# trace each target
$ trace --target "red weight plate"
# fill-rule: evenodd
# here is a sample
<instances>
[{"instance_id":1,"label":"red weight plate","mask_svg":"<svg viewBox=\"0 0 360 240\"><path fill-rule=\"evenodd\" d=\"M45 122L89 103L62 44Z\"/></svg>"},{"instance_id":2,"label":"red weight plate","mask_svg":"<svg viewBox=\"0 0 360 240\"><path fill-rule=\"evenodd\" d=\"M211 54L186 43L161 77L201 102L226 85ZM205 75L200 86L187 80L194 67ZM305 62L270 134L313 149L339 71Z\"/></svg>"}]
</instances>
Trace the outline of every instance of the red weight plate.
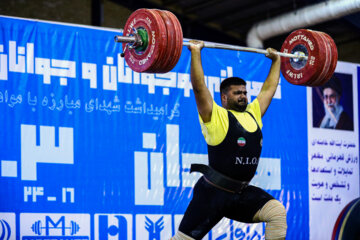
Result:
<instances>
[{"instance_id":1,"label":"red weight plate","mask_svg":"<svg viewBox=\"0 0 360 240\"><path fill-rule=\"evenodd\" d=\"M319 36L317 31L310 30L306 30L314 37L312 38L316 39L318 49L319 49L318 63L316 67L316 72L312 74L312 75L308 80L308 81L301 85L308 86L313 86L315 82L319 81L319 77L321 74L323 68L326 61L327 55L327 50L325 46L324 47L325 44L322 38Z\"/></svg>"},{"instance_id":2,"label":"red weight plate","mask_svg":"<svg viewBox=\"0 0 360 240\"><path fill-rule=\"evenodd\" d=\"M324 34L328 39L332 47L333 56L332 59L332 63L331 67L332 66L329 72L330 77L327 78L330 79L334 72L336 68L338 59L338 54L337 47L334 41L328 34L324 33Z\"/></svg>"},{"instance_id":3,"label":"red weight plate","mask_svg":"<svg viewBox=\"0 0 360 240\"><path fill-rule=\"evenodd\" d=\"M175 32L176 44L174 54L170 62L166 71L167 72L171 70L175 67L177 63L180 58L182 50L183 44L183 34L181 25L179 21L175 15L172 12L168 11L163 11L172 19Z\"/></svg>"},{"instance_id":4,"label":"red weight plate","mask_svg":"<svg viewBox=\"0 0 360 240\"><path fill-rule=\"evenodd\" d=\"M321 43L317 37L315 37L312 31L305 29L298 29L300 30L293 31L286 39L282 45L281 52L290 53L298 48L303 49L307 51L308 60L306 62L305 66L299 68L295 68L291 63L291 58L285 57L281 58L281 71L286 80L291 83L297 85L308 85L308 82L314 80L320 74L319 70L319 66L323 65L326 57L326 50L321 48Z\"/></svg>"},{"instance_id":5,"label":"red weight plate","mask_svg":"<svg viewBox=\"0 0 360 240\"><path fill-rule=\"evenodd\" d=\"M154 16L161 27L161 38L157 40L162 41L160 42L159 53L158 58L156 59L154 64L152 66L147 72L150 73L158 73L159 63L163 57L166 51L167 45L167 40L168 36L166 27L165 23L160 15L157 11L156 9L147 9L147 11L151 12Z\"/></svg>"},{"instance_id":6,"label":"red weight plate","mask_svg":"<svg viewBox=\"0 0 360 240\"><path fill-rule=\"evenodd\" d=\"M336 68L338 57L338 53L336 45L334 41L328 34L324 33L323 34L327 39L329 42L331 46L332 54L331 65L330 70L329 70L327 75L326 75L321 83L321 85L324 85L332 76Z\"/></svg>"},{"instance_id":7,"label":"red weight plate","mask_svg":"<svg viewBox=\"0 0 360 240\"><path fill-rule=\"evenodd\" d=\"M161 52L165 47L166 41L167 43L166 29L165 25L162 19L158 14L154 14L153 12L146 9L139 9L131 14L125 25L123 33L124 36L130 36L133 32L133 28L136 29L142 28L146 30L148 34L148 38L149 42L147 47L144 52L138 52L134 49L127 49L124 53L125 60L131 69L137 72L149 72L153 71L154 65L153 65L157 60ZM123 43L123 51L126 45L127 44Z\"/></svg>"},{"instance_id":8,"label":"red weight plate","mask_svg":"<svg viewBox=\"0 0 360 240\"><path fill-rule=\"evenodd\" d=\"M164 53L160 56L163 56L159 59L159 63L157 65L156 72L159 73L164 73L169 71L165 70L167 69L172 58L173 58L176 45L176 39L175 35L176 35L174 26L172 20L165 12L160 10L156 10L157 12L162 18L165 24L167 32L167 48L166 46Z\"/></svg>"},{"instance_id":9,"label":"red weight plate","mask_svg":"<svg viewBox=\"0 0 360 240\"><path fill-rule=\"evenodd\" d=\"M323 80L327 72L329 71L331 63L331 58L332 54L331 47L326 38L323 34L322 32L314 31L312 31L314 35L315 38L317 38L320 44L320 47L325 50L324 56L325 54L325 59L322 65L319 65L319 69L318 69L320 74L318 76L314 76L314 78L306 85L311 86L319 86Z\"/></svg>"},{"instance_id":10,"label":"red weight plate","mask_svg":"<svg viewBox=\"0 0 360 240\"><path fill-rule=\"evenodd\" d=\"M316 32L320 38L321 38L324 43L324 47L326 48L326 59L323 67L317 81L312 85L317 86L323 85L322 84L322 82L327 81L326 76L329 72L331 67L332 58L333 52L332 54L331 46L328 40L324 34L323 32Z\"/></svg>"},{"instance_id":11,"label":"red weight plate","mask_svg":"<svg viewBox=\"0 0 360 240\"><path fill-rule=\"evenodd\" d=\"M318 82L317 80L316 86L320 86L325 84L331 77L336 67L337 59L337 51L335 43L333 41L330 36L329 37L326 33L320 32L321 33L321 37L323 38L327 45L327 48L330 49L330 53L328 59L328 64L327 62L323 70L324 71L319 80Z\"/></svg>"},{"instance_id":12,"label":"red weight plate","mask_svg":"<svg viewBox=\"0 0 360 240\"><path fill-rule=\"evenodd\" d=\"M149 11L156 17L157 21L158 21L162 22L165 27L165 28L161 30L164 32L165 36L166 37L161 40L164 41L159 49L159 53L158 57L152 66L147 72L150 73L159 73L157 72L161 71L161 65L163 61L163 59L166 55L167 50L168 46L168 36L166 22L165 24L164 20L160 14L161 11L157 9L146 9Z\"/></svg>"}]
</instances>

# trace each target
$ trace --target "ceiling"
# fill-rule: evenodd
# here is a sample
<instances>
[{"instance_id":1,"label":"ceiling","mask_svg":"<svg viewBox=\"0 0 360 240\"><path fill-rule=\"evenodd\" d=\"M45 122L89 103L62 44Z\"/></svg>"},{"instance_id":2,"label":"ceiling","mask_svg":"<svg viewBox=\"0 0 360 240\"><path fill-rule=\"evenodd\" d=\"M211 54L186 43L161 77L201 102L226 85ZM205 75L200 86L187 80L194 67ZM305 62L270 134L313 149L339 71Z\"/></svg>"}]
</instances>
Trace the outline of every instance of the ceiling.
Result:
<instances>
[{"instance_id":1,"label":"ceiling","mask_svg":"<svg viewBox=\"0 0 360 240\"><path fill-rule=\"evenodd\" d=\"M294 11L304 7L322 2L319 0L273 0L269 1L259 0L243 0L239 1L233 0L135 0L111 0L133 11L139 8L152 8L165 9L171 11L178 17L183 29L183 33L185 38L197 39L246 46L246 37L248 32L254 24L264 20L270 19L282 14ZM311 26L305 27L306 28L328 33L335 40L339 53L339 60L360 63L360 13L356 13L342 18ZM270 47L280 50L282 44L285 39L291 32L265 40L263 48Z\"/></svg>"}]
</instances>

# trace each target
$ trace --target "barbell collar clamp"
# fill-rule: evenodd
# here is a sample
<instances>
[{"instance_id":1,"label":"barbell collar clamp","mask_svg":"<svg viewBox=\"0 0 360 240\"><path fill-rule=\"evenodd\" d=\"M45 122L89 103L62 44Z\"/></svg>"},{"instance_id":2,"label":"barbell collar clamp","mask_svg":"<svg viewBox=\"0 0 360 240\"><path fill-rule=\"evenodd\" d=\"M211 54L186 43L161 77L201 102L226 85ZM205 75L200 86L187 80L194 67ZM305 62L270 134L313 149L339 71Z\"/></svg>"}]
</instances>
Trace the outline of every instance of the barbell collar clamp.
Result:
<instances>
[{"instance_id":1,"label":"barbell collar clamp","mask_svg":"<svg viewBox=\"0 0 360 240\"><path fill-rule=\"evenodd\" d=\"M134 35L128 36L120 36L118 35L114 37L115 42L127 43L126 45L123 53L121 53L121 57L124 57L125 55L125 51L128 49L130 49L138 47L143 45L143 42L141 38L137 32L136 29L133 29L134 33Z\"/></svg>"},{"instance_id":2,"label":"barbell collar clamp","mask_svg":"<svg viewBox=\"0 0 360 240\"><path fill-rule=\"evenodd\" d=\"M128 43L135 43L137 39L135 36L120 36L118 35L114 37L115 42Z\"/></svg>"}]
</instances>

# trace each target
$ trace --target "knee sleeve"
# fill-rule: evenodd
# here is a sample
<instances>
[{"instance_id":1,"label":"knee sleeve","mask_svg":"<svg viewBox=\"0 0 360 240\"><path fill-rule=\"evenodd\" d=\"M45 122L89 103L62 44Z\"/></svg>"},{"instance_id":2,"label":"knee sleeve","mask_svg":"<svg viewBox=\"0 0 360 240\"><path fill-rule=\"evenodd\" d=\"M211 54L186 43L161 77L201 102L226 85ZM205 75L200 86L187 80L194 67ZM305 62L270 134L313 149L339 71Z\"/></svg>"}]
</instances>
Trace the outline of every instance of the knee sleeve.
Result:
<instances>
[{"instance_id":1,"label":"knee sleeve","mask_svg":"<svg viewBox=\"0 0 360 240\"><path fill-rule=\"evenodd\" d=\"M256 214L253 221L257 221L266 222L265 237L265 239L284 239L286 236L287 225L286 220L286 211L283 205L278 201L274 199L267 202Z\"/></svg>"},{"instance_id":2,"label":"knee sleeve","mask_svg":"<svg viewBox=\"0 0 360 240\"><path fill-rule=\"evenodd\" d=\"M175 236L174 236L169 240L196 240L192 238L179 231L178 231Z\"/></svg>"}]
</instances>

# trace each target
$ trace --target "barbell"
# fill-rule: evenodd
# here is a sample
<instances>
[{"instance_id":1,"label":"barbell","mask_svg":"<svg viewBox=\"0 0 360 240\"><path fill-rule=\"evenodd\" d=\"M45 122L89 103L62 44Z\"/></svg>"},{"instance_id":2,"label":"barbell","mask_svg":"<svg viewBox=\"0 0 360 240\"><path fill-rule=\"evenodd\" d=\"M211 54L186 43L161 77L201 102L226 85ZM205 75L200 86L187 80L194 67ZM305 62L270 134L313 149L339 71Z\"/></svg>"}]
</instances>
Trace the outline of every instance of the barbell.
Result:
<instances>
[{"instance_id":1,"label":"barbell","mask_svg":"<svg viewBox=\"0 0 360 240\"><path fill-rule=\"evenodd\" d=\"M130 68L136 72L159 73L164 73L168 72L175 67L180 57L183 46L189 46L190 42L184 42L182 29L179 21L175 15L169 11L156 9L138 9L130 15L124 27L122 36L115 36L115 41L122 43L123 56ZM336 67L338 55L337 49L334 41L327 33L305 29L300 29L294 31L287 37L282 45L281 51L277 53L281 56L281 71L286 80L291 83L296 85L313 86L320 86L326 83L330 79L334 72ZM204 47L268 54L266 50L254 48L207 42Z\"/></svg>"}]
</instances>

